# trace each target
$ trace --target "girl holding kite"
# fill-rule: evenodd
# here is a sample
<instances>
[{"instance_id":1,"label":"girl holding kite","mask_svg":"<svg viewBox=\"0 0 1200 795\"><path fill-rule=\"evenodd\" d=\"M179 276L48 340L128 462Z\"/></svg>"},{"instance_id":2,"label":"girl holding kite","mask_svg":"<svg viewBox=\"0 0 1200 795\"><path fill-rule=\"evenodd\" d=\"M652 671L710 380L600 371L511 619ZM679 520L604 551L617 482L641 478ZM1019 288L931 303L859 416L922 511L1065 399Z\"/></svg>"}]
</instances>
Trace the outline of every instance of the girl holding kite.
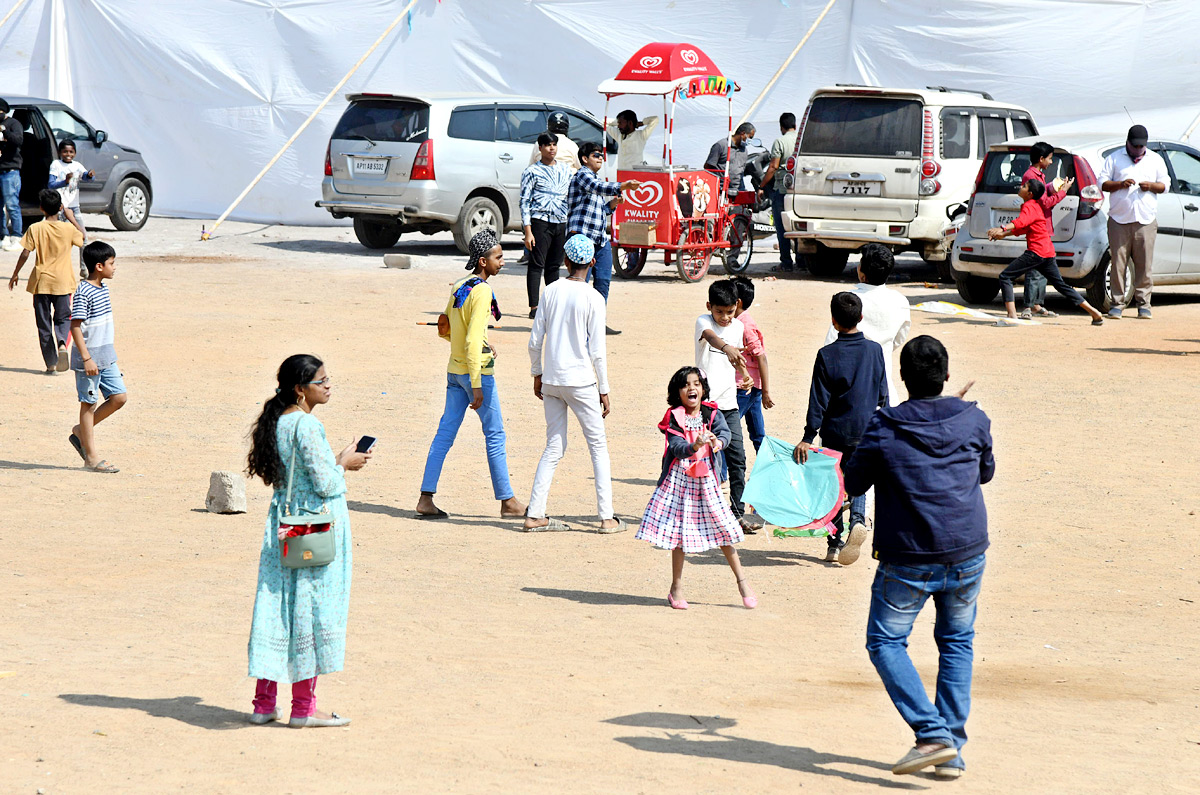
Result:
<instances>
[{"instance_id":1,"label":"girl holding kite","mask_svg":"<svg viewBox=\"0 0 1200 795\"><path fill-rule=\"evenodd\" d=\"M701 553L719 546L734 573L744 606L749 609L757 607L757 597L746 581L734 544L743 540L742 530L727 501L722 497L717 480L714 456L730 441L730 430L721 412L714 403L708 402L709 388L705 375L698 367L681 367L670 379L666 395L670 407L657 427L666 437L661 473L657 487L644 513L636 537L672 552L672 582L667 599L673 609L688 609L688 604L681 596L681 580L685 553Z\"/></svg>"}]
</instances>

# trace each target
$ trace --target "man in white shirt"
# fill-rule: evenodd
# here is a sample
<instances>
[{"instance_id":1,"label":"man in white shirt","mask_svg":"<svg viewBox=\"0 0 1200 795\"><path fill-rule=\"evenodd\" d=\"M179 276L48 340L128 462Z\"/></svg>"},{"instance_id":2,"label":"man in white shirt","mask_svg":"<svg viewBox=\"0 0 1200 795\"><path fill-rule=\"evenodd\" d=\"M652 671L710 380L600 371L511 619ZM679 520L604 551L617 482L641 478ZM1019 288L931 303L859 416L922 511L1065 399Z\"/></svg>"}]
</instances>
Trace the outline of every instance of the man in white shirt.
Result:
<instances>
[{"instance_id":1,"label":"man in white shirt","mask_svg":"<svg viewBox=\"0 0 1200 795\"><path fill-rule=\"evenodd\" d=\"M651 116L639 121L634 110L626 109L619 113L614 121L608 122L607 131L618 142L617 165L618 170L627 170L636 168L644 163L644 151L651 132L659 122L658 116Z\"/></svg>"},{"instance_id":2,"label":"man in white shirt","mask_svg":"<svg viewBox=\"0 0 1200 795\"><path fill-rule=\"evenodd\" d=\"M883 350L888 390L889 406L896 406L901 402L893 371L893 352L900 349L908 338L911 327L911 314L908 300L897 291L884 285L894 268L894 255L888 247L878 243L871 243L862 247L858 273L859 285L852 291L862 302L862 318L857 327L867 339L878 343ZM823 345L828 345L837 339L838 332L831 324Z\"/></svg>"},{"instance_id":3,"label":"man in white shirt","mask_svg":"<svg viewBox=\"0 0 1200 795\"><path fill-rule=\"evenodd\" d=\"M1129 129L1125 146L1106 157L1099 176L1102 190L1110 193L1108 231L1111 260L1111 298L1110 319L1120 319L1124 308L1125 270L1130 256L1134 264L1134 286L1133 301L1138 309L1138 319L1152 318L1151 307L1153 249L1157 231L1157 195L1166 192L1169 182L1169 175L1163 157L1147 148L1148 134L1144 125L1134 125Z\"/></svg>"},{"instance_id":4,"label":"man in white shirt","mask_svg":"<svg viewBox=\"0 0 1200 795\"><path fill-rule=\"evenodd\" d=\"M569 525L546 516L547 499L555 470L565 451L568 409L574 413L579 422L591 455L601 533L619 533L627 526L613 514L610 463L603 420L610 412L609 391L605 358L605 305L603 297L585 281L588 269L595 262L595 246L585 234L575 234L567 240L564 249L569 275L564 279L556 280L545 288L534 322L528 347L534 380L534 394L543 401L547 427L547 443L536 471L524 526L525 531L570 530Z\"/></svg>"}]
</instances>

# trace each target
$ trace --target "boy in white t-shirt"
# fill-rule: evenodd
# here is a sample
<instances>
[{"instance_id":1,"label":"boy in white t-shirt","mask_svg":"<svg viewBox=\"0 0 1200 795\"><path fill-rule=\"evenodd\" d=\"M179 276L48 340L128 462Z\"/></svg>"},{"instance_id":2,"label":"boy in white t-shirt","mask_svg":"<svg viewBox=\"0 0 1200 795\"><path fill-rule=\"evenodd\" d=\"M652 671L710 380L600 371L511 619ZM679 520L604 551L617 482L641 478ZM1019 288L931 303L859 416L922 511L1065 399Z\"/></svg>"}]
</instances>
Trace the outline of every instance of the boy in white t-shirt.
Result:
<instances>
[{"instance_id":1,"label":"boy in white t-shirt","mask_svg":"<svg viewBox=\"0 0 1200 795\"><path fill-rule=\"evenodd\" d=\"M730 443L723 452L730 486L731 508L746 532L754 532L757 528L748 526L743 518L744 508L741 499L745 483L745 456L737 398L738 389L749 389L753 385L741 349L744 337L744 325L734 317L737 304L737 297L732 281L722 280L711 283L709 288L708 313L697 317L693 338L695 345L695 363L707 376L711 399L723 414L731 431Z\"/></svg>"},{"instance_id":2,"label":"boy in white t-shirt","mask_svg":"<svg viewBox=\"0 0 1200 795\"><path fill-rule=\"evenodd\" d=\"M63 140L58 147L59 159L52 162L49 173L49 181L47 187L58 190L62 200L62 213L65 219L76 227L84 237L86 244L86 231L80 218L79 191L79 181L91 181L96 174L76 161L76 148L73 140Z\"/></svg>"}]
</instances>

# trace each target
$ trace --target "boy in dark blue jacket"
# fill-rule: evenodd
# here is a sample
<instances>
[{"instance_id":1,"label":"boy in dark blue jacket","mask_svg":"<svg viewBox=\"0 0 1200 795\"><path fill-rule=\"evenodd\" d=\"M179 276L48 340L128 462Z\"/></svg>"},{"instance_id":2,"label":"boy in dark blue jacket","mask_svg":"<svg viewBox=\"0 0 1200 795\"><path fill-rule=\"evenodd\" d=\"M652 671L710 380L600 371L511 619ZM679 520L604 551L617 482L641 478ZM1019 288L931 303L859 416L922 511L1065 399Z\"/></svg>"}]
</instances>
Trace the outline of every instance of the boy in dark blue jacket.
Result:
<instances>
[{"instance_id":1,"label":"boy in dark blue jacket","mask_svg":"<svg viewBox=\"0 0 1200 795\"><path fill-rule=\"evenodd\" d=\"M981 485L990 481L995 469L989 419L975 403L952 397L940 395L949 376L947 349L932 336L919 336L906 344L900 355L901 374L910 400L874 414L856 452L844 469L847 494L863 494L874 485L877 500L873 556L880 562L873 583L866 647L892 701L916 735L915 747L892 768L895 774L912 773L932 765L937 777L959 777L964 768L960 750L968 738L964 729L969 710L976 610L988 543L987 520ZM931 703L907 652L907 641L918 613L931 595L936 609L934 635L940 654L935 703Z\"/></svg>"},{"instance_id":2,"label":"boy in dark blue jacket","mask_svg":"<svg viewBox=\"0 0 1200 795\"><path fill-rule=\"evenodd\" d=\"M879 406L889 405L886 366L881 345L864 337L857 327L862 318L862 300L852 292L840 292L831 299L832 324L838 333L835 341L821 348L816 357L810 390L807 419L803 439L794 449L794 460L804 463L819 431L824 446L842 453L843 470L857 447L871 417ZM849 565L856 561L867 534L865 514L866 495L850 498L850 532L846 534L841 510L834 517L835 534L829 536L826 561Z\"/></svg>"}]
</instances>

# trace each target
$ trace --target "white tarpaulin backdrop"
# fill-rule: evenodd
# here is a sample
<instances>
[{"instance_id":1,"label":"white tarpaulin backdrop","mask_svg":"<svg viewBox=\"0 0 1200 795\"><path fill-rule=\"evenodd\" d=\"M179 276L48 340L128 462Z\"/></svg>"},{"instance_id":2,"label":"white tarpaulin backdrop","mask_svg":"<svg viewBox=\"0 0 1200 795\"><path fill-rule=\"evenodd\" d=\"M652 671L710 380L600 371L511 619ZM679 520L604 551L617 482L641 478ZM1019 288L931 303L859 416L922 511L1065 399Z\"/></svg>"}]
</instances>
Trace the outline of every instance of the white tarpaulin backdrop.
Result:
<instances>
[{"instance_id":1,"label":"white tarpaulin backdrop","mask_svg":"<svg viewBox=\"0 0 1200 795\"><path fill-rule=\"evenodd\" d=\"M142 150L154 176L155 214L213 218L238 194L405 5L399 0L28 0L0 31L0 96L26 94L65 101L118 142ZM1155 136L1179 138L1200 110L1200 0L840 0L754 116L761 137L770 145L781 111L801 113L813 87L840 82L916 87L943 85L981 90L1030 108L1043 131L1124 131L1130 123L1123 106ZM604 107L595 85L616 73L633 51L650 41L687 41L700 47L743 89L734 102L735 117L746 109L825 5L824 0L429 0L419 0L409 26L403 23L345 87L345 91L477 91L542 96L586 107L599 117ZM346 103L337 97L232 216L237 220L326 223L330 217L317 208L326 140ZM726 102L715 100L681 103L676 126L676 161L700 162L711 143L724 134ZM628 105L643 115L659 112L660 100L638 97L615 100L613 112Z\"/></svg>"}]
</instances>

